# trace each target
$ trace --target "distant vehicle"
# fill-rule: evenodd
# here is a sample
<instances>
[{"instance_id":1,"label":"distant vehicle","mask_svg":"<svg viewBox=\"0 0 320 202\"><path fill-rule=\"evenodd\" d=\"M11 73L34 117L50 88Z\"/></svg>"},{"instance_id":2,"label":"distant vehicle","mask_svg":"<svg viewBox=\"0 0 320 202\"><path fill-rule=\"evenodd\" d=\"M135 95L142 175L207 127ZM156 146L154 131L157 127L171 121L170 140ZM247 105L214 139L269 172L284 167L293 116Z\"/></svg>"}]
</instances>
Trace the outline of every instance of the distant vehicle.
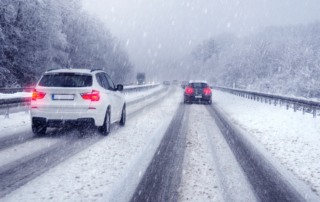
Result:
<instances>
[{"instance_id":1,"label":"distant vehicle","mask_svg":"<svg viewBox=\"0 0 320 202\"><path fill-rule=\"evenodd\" d=\"M184 90L187 85L188 87L189 82L188 81L183 81L181 82L181 86Z\"/></svg>"},{"instance_id":2,"label":"distant vehicle","mask_svg":"<svg viewBox=\"0 0 320 202\"><path fill-rule=\"evenodd\" d=\"M177 80L173 80L172 83L172 85L178 85L178 81Z\"/></svg>"},{"instance_id":3,"label":"distant vehicle","mask_svg":"<svg viewBox=\"0 0 320 202\"><path fill-rule=\"evenodd\" d=\"M170 81L165 81L164 80L163 85L170 85Z\"/></svg>"},{"instance_id":4,"label":"distant vehicle","mask_svg":"<svg viewBox=\"0 0 320 202\"><path fill-rule=\"evenodd\" d=\"M207 103L210 104L212 103L212 94L211 90L206 81L190 81L188 86L185 88L184 97L184 103L201 102Z\"/></svg>"},{"instance_id":5,"label":"distant vehicle","mask_svg":"<svg viewBox=\"0 0 320 202\"><path fill-rule=\"evenodd\" d=\"M145 73L137 73L137 81L138 85L143 85L145 82Z\"/></svg>"},{"instance_id":6,"label":"distant vehicle","mask_svg":"<svg viewBox=\"0 0 320 202\"><path fill-rule=\"evenodd\" d=\"M77 69L60 69L48 71L43 75L33 91L31 102L31 110L32 131L38 135L45 134L47 127L54 127L75 126L89 128L97 128L103 135L107 135L110 131L110 123L118 122L124 127L126 120L126 105L124 96L119 92L123 90L123 85L119 84L115 86L109 75L101 70ZM82 134L87 130L82 129L78 131Z\"/></svg>"}]
</instances>

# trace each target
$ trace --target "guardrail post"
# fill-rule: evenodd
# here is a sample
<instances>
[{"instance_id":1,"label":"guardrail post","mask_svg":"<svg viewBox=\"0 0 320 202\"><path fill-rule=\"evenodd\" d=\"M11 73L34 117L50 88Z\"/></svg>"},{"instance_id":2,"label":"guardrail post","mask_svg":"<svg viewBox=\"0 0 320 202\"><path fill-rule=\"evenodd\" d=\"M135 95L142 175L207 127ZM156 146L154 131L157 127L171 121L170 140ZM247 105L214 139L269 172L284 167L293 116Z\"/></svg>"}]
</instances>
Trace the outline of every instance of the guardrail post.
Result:
<instances>
[{"instance_id":1,"label":"guardrail post","mask_svg":"<svg viewBox=\"0 0 320 202\"><path fill-rule=\"evenodd\" d=\"M269 99L269 104L270 106L272 101L270 97Z\"/></svg>"},{"instance_id":2,"label":"guardrail post","mask_svg":"<svg viewBox=\"0 0 320 202\"><path fill-rule=\"evenodd\" d=\"M313 108L313 118L316 118L316 112L317 112L316 108Z\"/></svg>"},{"instance_id":3,"label":"guardrail post","mask_svg":"<svg viewBox=\"0 0 320 202\"><path fill-rule=\"evenodd\" d=\"M277 99L274 99L274 106L277 106Z\"/></svg>"},{"instance_id":4,"label":"guardrail post","mask_svg":"<svg viewBox=\"0 0 320 202\"><path fill-rule=\"evenodd\" d=\"M305 107L306 106L302 105L302 110L304 116L305 114Z\"/></svg>"},{"instance_id":5,"label":"guardrail post","mask_svg":"<svg viewBox=\"0 0 320 202\"><path fill-rule=\"evenodd\" d=\"M295 102L293 108L294 106L294 112L296 112L296 104Z\"/></svg>"},{"instance_id":6,"label":"guardrail post","mask_svg":"<svg viewBox=\"0 0 320 202\"><path fill-rule=\"evenodd\" d=\"M5 118L9 118L9 106L7 105L6 107Z\"/></svg>"},{"instance_id":7,"label":"guardrail post","mask_svg":"<svg viewBox=\"0 0 320 202\"><path fill-rule=\"evenodd\" d=\"M289 104L290 103L286 102L286 107L287 111L289 108Z\"/></svg>"}]
</instances>

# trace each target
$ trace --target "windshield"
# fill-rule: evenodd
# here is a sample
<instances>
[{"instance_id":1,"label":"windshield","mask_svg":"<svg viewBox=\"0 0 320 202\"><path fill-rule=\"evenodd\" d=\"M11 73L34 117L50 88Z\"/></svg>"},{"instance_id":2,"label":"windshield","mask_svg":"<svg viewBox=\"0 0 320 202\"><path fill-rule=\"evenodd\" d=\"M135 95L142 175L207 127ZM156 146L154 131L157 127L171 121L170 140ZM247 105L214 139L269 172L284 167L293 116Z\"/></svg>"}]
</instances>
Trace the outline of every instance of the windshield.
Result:
<instances>
[{"instance_id":1,"label":"windshield","mask_svg":"<svg viewBox=\"0 0 320 202\"><path fill-rule=\"evenodd\" d=\"M51 75L44 75L40 81L38 85L40 86L47 87L88 87L92 86L92 76L88 75L66 75L62 74L62 75L53 74Z\"/></svg>"}]
</instances>

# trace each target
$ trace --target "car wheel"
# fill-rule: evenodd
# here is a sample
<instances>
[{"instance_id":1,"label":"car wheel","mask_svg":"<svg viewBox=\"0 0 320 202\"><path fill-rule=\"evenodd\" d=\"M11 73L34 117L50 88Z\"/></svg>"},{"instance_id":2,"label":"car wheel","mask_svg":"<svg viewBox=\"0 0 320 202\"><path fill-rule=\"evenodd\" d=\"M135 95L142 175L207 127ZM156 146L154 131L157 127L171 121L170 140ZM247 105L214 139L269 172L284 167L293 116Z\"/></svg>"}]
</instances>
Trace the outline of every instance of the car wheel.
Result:
<instances>
[{"instance_id":1,"label":"car wheel","mask_svg":"<svg viewBox=\"0 0 320 202\"><path fill-rule=\"evenodd\" d=\"M111 123L110 118L110 113L109 108L106 113L104 121L103 126L102 125L99 129L102 135L106 135L105 136L109 134L110 132L110 127Z\"/></svg>"},{"instance_id":2,"label":"car wheel","mask_svg":"<svg viewBox=\"0 0 320 202\"><path fill-rule=\"evenodd\" d=\"M47 127L46 125L34 125L33 123L32 128L32 130L35 135L44 135L46 133Z\"/></svg>"},{"instance_id":3,"label":"car wheel","mask_svg":"<svg viewBox=\"0 0 320 202\"><path fill-rule=\"evenodd\" d=\"M124 104L122 111L122 113L120 123L121 126L125 126L126 120L126 107Z\"/></svg>"}]
</instances>

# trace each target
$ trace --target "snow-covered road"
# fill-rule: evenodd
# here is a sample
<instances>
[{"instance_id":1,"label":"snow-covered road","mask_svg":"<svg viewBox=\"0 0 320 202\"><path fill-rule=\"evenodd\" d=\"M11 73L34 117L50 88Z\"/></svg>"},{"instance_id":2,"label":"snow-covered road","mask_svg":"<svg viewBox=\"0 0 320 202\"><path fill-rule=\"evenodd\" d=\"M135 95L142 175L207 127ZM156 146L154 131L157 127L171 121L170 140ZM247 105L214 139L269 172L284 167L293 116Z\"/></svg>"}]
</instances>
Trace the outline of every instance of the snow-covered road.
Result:
<instances>
[{"instance_id":1,"label":"snow-covered road","mask_svg":"<svg viewBox=\"0 0 320 202\"><path fill-rule=\"evenodd\" d=\"M317 179L306 185L300 186L302 178L299 174L301 164L311 167L308 172L317 176L316 157L311 154L305 162L301 156L294 157L294 162L290 161L297 150L306 155L309 150L303 152L299 140L293 140L284 132L303 131L300 127L314 127L316 126L302 121L312 122L305 116L298 118L299 114L224 93L213 91L213 105L189 104L182 104L183 89L171 86L168 90L159 90L138 99L127 107L128 120L125 127L121 127L117 124L112 124L111 133L105 138L93 130L83 137L79 137L77 129L60 130L51 128L46 136L39 138L33 137L30 127L16 125L14 131L4 130L6 134L0 139L8 141L0 145L0 195L4 196L0 201L161 201L166 200L183 201L239 201L280 200L312 201L319 198L311 191L316 184ZM304 136L304 142L309 143L302 148L309 148L318 155L316 146L318 141L315 136L297 133L292 136ZM17 142L5 140L12 136L25 139ZM293 172L300 179L292 180L287 173ZM289 126L292 121L297 125L294 130ZM311 135L315 133L314 129L307 128ZM295 168L289 169L288 165L295 165ZM291 186L293 182L297 182L298 186ZM226 126L223 119L229 119ZM239 127L236 133L232 127ZM280 125L285 129L282 133ZM278 127L272 131L270 127ZM278 165L275 161L283 163ZM228 127L231 123L235 126ZM290 113L287 117L284 113Z\"/></svg>"}]
</instances>

